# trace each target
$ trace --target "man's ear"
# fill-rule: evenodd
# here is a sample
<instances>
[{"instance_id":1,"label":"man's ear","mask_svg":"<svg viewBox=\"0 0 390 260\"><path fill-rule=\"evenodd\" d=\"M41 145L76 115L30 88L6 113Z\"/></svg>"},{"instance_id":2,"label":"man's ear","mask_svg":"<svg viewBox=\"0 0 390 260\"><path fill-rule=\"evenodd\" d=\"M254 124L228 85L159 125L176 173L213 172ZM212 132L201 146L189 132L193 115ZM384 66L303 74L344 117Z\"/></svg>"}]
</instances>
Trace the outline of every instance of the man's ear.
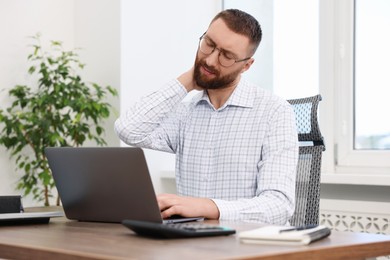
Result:
<instances>
[{"instance_id":1,"label":"man's ear","mask_svg":"<svg viewBox=\"0 0 390 260\"><path fill-rule=\"evenodd\" d=\"M246 62L243 68L242 69L241 73L243 73L249 69L251 67L255 60L253 59L255 58L251 58L247 61Z\"/></svg>"}]
</instances>

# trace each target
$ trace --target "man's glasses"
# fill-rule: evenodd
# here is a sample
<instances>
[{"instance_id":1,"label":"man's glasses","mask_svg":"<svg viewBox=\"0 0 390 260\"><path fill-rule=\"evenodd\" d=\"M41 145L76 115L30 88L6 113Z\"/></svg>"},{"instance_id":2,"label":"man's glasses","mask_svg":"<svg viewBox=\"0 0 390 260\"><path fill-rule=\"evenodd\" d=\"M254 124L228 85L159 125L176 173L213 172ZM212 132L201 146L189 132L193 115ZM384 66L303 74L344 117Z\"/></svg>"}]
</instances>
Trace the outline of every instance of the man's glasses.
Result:
<instances>
[{"instance_id":1,"label":"man's glasses","mask_svg":"<svg viewBox=\"0 0 390 260\"><path fill-rule=\"evenodd\" d=\"M199 41L199 49L203 54L208 55L212 54L216 49L219 51L218 58L218 60L221 66L225 67L229 67L235 64L236 63L245 61L251 58L252 57L249 57L242 59L237 60L235 56L231 53L219 48L217 48L215 44L203 34L200 38Z\"/></svg>"}]
</instances>

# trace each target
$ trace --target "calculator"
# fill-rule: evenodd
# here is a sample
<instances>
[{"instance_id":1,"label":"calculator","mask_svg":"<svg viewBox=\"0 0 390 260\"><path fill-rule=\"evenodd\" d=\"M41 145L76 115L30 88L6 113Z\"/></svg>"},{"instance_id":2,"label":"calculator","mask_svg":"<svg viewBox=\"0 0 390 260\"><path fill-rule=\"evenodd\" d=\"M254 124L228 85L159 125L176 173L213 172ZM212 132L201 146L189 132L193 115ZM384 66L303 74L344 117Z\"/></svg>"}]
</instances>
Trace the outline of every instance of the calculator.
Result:
<instances>
[{"instance_id":1,"label":"calculator","mask_svg":"<svg viewBox=\"0 0 390 260\"><path fill-rule=\"evenodd\" d=\"M132 220L122 220L122 224L139 235L151 237L162 238L185 238L198 237L215 236L219 236L235 234L236 232L234 229L217 225L214 225L196 222L176 223L158 223L142 221Z\"/></svg>"}]
</instances>

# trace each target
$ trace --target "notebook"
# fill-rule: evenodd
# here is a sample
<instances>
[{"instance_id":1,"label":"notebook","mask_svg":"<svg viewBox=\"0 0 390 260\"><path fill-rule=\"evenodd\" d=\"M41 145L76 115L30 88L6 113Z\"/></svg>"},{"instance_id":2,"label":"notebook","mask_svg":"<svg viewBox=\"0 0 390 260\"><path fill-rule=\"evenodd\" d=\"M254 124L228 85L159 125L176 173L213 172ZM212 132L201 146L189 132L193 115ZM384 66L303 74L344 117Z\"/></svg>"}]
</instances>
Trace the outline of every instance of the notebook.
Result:
<instances>
[{"instance_id":1,"label":"notebook","mask_svg":"<svg viewBox=\"0 0 390 260\"><path fill-rule=\"evenodd\" d=\"M204 219L202 218L179 218L162 220L156 197L142 148L126 147L50 147L45 149L45 154L52 172L53 178L62 202L65 214L68 219L84 221L120 223L123 219L127 219L159 223L168 223L183 222Z\"/></svg>"},{"instance_id":2,"label":"notebook","mask_svg":"<svg viewBox=\"0 0 390 260\"><path fill-rule=\"evenodd\" d=\"M320 225L315 227L309 228L292 228L284 226L267 226L251 230L245 231L239 233L239 237L240 241L244 243L265 244L288 245L307 245L313 242L327 237L331 234L331 230L325 226Z\"/></svg>"}]
</instances>

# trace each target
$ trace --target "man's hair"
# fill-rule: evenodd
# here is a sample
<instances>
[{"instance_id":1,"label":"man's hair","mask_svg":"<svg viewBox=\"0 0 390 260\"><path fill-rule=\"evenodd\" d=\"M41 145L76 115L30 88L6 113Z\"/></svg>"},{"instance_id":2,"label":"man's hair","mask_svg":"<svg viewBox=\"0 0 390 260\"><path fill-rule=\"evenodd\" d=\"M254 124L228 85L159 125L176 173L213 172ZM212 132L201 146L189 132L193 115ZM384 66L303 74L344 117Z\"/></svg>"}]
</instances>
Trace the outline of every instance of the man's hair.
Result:
<instances>
[{"instance_id":1,"label":"man's hair","mask_svg":"<svg viewBox=\"0 0 390 260\"><path fill-rule=\"evenodd\" d=\"M251 55L255 53L258 46L259 46L262 36L262 32L261 27L258 21L254 17L247 13L243 11L236 9L228 9L219 13L215 16L211 22L212 24L216 20L220 18L225 22L229 29L238 34L243 35L249 38L250 42L253 47Z\"/></svg>"}]
</instances>

